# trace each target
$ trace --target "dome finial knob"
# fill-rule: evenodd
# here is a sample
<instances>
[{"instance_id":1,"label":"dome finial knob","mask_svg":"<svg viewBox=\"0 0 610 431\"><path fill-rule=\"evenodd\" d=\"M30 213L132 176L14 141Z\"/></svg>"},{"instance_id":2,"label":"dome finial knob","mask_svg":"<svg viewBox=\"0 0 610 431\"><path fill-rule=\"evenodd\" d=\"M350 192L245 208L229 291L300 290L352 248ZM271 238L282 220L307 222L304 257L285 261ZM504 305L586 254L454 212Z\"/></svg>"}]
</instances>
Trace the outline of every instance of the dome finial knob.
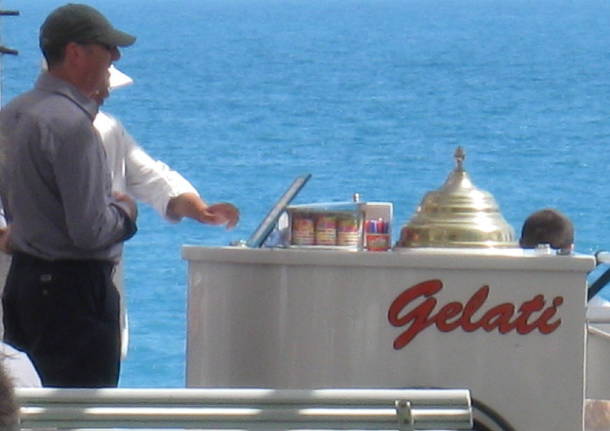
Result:
<instances>
[{"instance_id":1,"label":"dome finial knob","mask_svg":"<svg viewBox=\"0 0 610 431\"><path fill-rule=\"evenodd\" d=\"M456 161L456 170L460 171L464 170L464 166L463 168L465 157L465 152L461 146L458 146L455 151L454 156L454 157Z\"/></svg>"}]
</instances>

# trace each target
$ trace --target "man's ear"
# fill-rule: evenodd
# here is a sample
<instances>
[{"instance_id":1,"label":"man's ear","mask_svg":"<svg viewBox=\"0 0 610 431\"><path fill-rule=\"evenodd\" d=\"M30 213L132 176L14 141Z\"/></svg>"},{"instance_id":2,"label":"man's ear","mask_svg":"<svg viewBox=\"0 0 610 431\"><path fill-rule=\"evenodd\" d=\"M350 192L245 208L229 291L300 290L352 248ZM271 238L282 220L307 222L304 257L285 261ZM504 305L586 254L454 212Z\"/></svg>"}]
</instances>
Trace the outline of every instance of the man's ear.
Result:
<instances>
[{"instance_id":1,"label":"man's ear","mask_svg":"<svg viewBox=\"0 0 610 431\"><path fill-rule=\"evenodd\" d=\"M86 53L86 46L81 45L75 42L69 42L64 49L64 61L67 65L74 66L79 66L82 62L85 57Z\"/></svg>"}]
</instances>

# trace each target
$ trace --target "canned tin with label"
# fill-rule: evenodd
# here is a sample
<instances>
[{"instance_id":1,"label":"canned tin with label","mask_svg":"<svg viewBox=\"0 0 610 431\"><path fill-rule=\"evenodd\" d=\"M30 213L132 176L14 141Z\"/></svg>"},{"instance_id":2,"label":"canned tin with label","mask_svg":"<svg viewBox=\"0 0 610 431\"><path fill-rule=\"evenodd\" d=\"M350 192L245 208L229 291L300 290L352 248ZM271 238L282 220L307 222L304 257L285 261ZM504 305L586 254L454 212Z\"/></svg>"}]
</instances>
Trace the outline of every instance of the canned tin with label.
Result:
<instances>
[{"instance_id":1,"label":"canned tin with label","mask_svg":"<svg viewBox=\"0 0 610 431\"><path fill-rule=\"evenodd\" d=\"M336 216L328 214L322 214L317 217L315 227L315 245L331 245L333 246L337 244L337 220Z\"/></svg>"},{"instance_id":2,"label":"canned tin with label","mask_svg":"<svg viewBox=\"0 0 610 431\"><path fill-rule=\"evenodd\" d=\"M342 246L357 246L359 242L360 238L360 224L358 216L354 215L347 215L339 217L337 225L337 245Z\"/></svg>"},{"instance_id":3,"label":"canned tin with label","mask_svg":"<svg viewBox=\"0 0 610 431\"><path fill-rule=\"evenodd\" d=\"M291 243L294 245L314 245L315 241L315 234L314 217L304 214L297 214L295 213L292 218L292 238Z\"/></svg>"}]
</instances>

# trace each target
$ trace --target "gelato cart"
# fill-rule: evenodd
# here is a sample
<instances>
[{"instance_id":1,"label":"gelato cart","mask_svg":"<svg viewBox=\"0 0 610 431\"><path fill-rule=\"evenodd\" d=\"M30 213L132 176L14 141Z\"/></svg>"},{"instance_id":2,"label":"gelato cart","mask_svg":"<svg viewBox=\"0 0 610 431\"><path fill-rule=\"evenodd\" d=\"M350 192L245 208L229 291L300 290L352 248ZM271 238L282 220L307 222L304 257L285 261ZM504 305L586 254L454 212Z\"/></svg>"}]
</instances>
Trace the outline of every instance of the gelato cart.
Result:
<instances>
[{"instance_id":1,"label":"gelato cart","mask_svg":"<svg viewBox=\"0 0 610 431\"><path fill-rule=\"evenodd\" d=\"M583 430L586 374L586 275L595 265L593 256L559 253L545 246L527 251L517 247L512 228L505 222L493 197L473 184L463 166L463 153L457 150L456 167L441 188L426 195L411 220L403 226L397 244L389 244L390 232L383 224L392 221L392 204L359 202L316 205L290 206L287 198L271 223L277 234L273 247L182 247L189 270L187 360L187 387L324 388L467 388L474 398L516 430L557 431ZM270 226L258 231L271 235Z\"/></svg>"}]
</instances>

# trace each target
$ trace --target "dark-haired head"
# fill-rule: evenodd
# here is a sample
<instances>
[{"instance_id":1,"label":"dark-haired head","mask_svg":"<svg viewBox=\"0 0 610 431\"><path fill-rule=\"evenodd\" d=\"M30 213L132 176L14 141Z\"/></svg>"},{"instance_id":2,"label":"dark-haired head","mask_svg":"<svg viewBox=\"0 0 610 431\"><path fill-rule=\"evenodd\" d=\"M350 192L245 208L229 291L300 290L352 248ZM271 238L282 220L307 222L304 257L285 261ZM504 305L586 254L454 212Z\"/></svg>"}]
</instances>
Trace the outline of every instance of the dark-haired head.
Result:
<instances>
[{"instance_id":1,"label":"dark-haired head","mask_svg":"<svg viewBox=\"0 0 610 431\"><path fill-rule=\"evenodd\" d=\"M541 244L549 244L551 248L561 250L571 250L574 243L574 230L573 225L569 218L556 209L547 208L532 213L524 222L519 243L522 248L535 248Z\"/></svg>"}]
</instances>

